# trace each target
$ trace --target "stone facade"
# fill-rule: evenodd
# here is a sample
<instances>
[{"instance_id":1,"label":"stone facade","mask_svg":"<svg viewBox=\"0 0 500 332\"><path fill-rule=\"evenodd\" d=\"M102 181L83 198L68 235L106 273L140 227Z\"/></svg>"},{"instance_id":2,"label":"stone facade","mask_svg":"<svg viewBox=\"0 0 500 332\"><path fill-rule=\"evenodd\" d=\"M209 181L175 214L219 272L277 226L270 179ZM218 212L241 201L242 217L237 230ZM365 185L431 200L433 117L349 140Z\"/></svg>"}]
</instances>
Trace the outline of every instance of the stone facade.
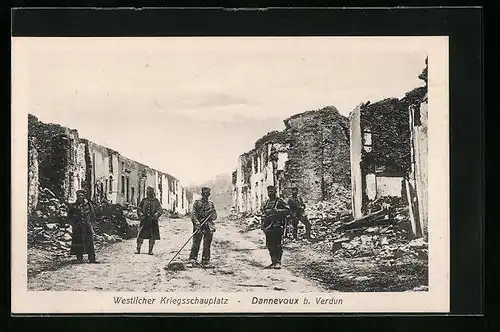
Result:
<instances>
[{"instance_id":1,"label":"stone facade","mask_svg":"<svg viewBox=\"0 0 500 332\"><path fill-rule=\"evenodd\" d=\"M81 189L86 189L88 193L88 198L97 203L106 200L112 204L129 205L137 206L141 199L145 197L147 185L153 187L164 209L183 214L190 212L192 197L175 177L142 164L121 155L116 151L79 137L76 130L69 129L56 124L46 124L39 121L36 117L29 115L28 141L29 145L28 159L29 163L28 176L28 200L30 212L36 207L37 194L41 187L49 189L61 200L72 202L76 199L76 190Z\"/></svg>"},{"instance_id":2,"label":"stone facade","mask_svg":"<svg viewBox=\"0 0 500 332\"><path fill-rule=\"evenodd\" d=\"M316 111L311 111L295 115L285 121L287 140L289 146L287 160L284 174L285 182L284 194L289 196L291 187L296 186L302 194L304 199L308 202L313 203L331 199L334 194L333 189L337 183L350 190L349 137L349 120L340 114L335 107L327 107Z\"/></svg>"},{"instance_id":3,"label":"stone facade","mask_svg":"<svg viewBox=\"0 0 500 332\"><path fill-rule=\"evenodd\" d=\"M403 197L408 203L413 234L417 236L425 236L427 232L428 215L427 188L427 171L428 167L427 152L428 145L427 132L427 86L417 88L407 93L403 99L390 98L373 104L365 103L356 107L350 114L350 125L352 208L354 218L359 218L366 214L368 203L382 197Z\"/></svg>"},{"instance_id":4,"label":"stone facade","mask_svg":"<svg viewBox=\"0 0 500 332\"><path fill-rule=\"evenodd\" d=\"M415 220L413 225L415 233L423 236L427 236L428 216L428 136L427 132L428 122L428 100L427 91L421 99L419 98L409 106L410 112L409 116L410 120L411 136L411 167L409 177L409 188L414 195L413 200L412 210Z\"/></svg>"},{"instance_id":5,"label":"stone facade","mask_svg":"<svg viewBox=\"0 0 500 332\"><path fill-rule=\"evenodd\" d=\"M404 190L404 177L408 170L410 157L410 130L408 122L408 111L405 103L395 98L390 98L373 104L367 103L358 106L350 113L351 176L353 216L359 218L366 213L367 204L381 197L402 197Z\"/></svg>"},{"instance_id":6,"label":"stone facade","mask_svg":"<svg viewBox=\"0 0 500 332\"><path fill-rule=\"evenodd\" d=\"M274 185L277 189L279 197L288 197L291 193L291 188L295 186L299 188L300 193L307 203L314 203L330 199L334 194L333 189L337 184L349 189L350 181L348 119L339 114L333 106L321 109L298 114L285 120L285 130L281 132L275 131L268 134L257 141L254 149L242 155L238 159L237 167L233 174L233 205L237 212L254 212L259 210L262 204L267 198L267 186Z\"/></svg>"},{"instance_id":7,"label":"stone facade","mask_svg":"<svg viewBox=\"0 0 500 332\"><path fill-rule=\"evenodd\" d=\"M39 185L52 191L56 196L65 198L69 200L76 198L76 190L81 189L84 185L85 178L87 171L87 165L85 155L85 144L79 137L77 131L55 124L46 124L39 121L36 117L29 115L28 124L28 140L32 140L33 148L29 150L29 154L36 150L38 169ZM29 156L30 163L34 162L34 154Z\"/></svg>"},{"instance_id":8,"label":"stone facade","mask_svg":"<svg viewBox=\"0 0 500 332\"><path fill-rule=\"evenodd\" d=\"M38 202L39 179L38 162L38 153L36 147L35 138L32 137L28 139L28 202L28 212L30 213L34 212L37 206Z\"/></svg>"}]
</instances>

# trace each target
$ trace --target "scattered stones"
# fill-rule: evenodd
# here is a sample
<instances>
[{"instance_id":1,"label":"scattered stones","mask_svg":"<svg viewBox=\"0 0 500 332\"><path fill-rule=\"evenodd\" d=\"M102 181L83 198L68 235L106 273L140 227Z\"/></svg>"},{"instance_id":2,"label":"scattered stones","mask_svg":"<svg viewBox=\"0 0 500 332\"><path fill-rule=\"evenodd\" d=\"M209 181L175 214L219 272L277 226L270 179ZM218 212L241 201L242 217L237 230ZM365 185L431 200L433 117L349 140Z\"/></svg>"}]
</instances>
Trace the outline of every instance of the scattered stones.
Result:
<instances>
[{"instance_id":1,"label":"scattered stones","mask_svg":"<svg viewBox=\"0 0 500 332\"><path fill-rule=\"evenodd\" d=\"M68 255L72 239L72 225L68 224L67 215L68 204L59 200L53 192L46 188L40 188L38 202L36 209L28 218L28 248L36 247L48 251L50 255L57 257ZM134 238L137 234L139 223L135 209L129 206L125 211L120 205L103 204L95 206L95 210L97 219L93 226L95 234L94 241L96 250L112 243L120 242L125 238ZM126 218L125 214L131 218L131 219Z\"/></svg>"}]
</instances>

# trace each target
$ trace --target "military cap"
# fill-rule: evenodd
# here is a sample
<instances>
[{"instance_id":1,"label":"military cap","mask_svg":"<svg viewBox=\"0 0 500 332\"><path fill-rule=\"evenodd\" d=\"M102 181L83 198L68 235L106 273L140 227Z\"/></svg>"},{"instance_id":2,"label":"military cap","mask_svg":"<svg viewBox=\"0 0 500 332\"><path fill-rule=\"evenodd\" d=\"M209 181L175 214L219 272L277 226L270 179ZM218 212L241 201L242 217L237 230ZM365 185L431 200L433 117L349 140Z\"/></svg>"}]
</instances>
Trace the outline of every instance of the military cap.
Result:
<instances>
[{"instance_id":1,"label":"military cap","mask_svg":"<svg viewBox=\"0 0 500 332\"><path fill-rule=\"evenodd\" d=\"M212 190L210 188L206 187L202 187L201 190L203 192L209 192Z\"/></svg>"},{"instance_id":2,"label":"military cap","mask_svg":"<svg viewBox=\"0 0 500 332\"><path fill-rule=\"evenodd\" d=\"M76 195L80 194L84 194L85 196L86 192L84 189L80 189L76 191Z\"/></svg>"},{"instance_id":3,"label":"military cap","mask_svg":"<svg viewBox=\"0 0 500 332\"><path fill-rule=\"evenodd\" d=\"M268 185L270 186L267 186L267 190L275 190L276 188L276 187L272 185Z\"/></svg>"}]
</instances>

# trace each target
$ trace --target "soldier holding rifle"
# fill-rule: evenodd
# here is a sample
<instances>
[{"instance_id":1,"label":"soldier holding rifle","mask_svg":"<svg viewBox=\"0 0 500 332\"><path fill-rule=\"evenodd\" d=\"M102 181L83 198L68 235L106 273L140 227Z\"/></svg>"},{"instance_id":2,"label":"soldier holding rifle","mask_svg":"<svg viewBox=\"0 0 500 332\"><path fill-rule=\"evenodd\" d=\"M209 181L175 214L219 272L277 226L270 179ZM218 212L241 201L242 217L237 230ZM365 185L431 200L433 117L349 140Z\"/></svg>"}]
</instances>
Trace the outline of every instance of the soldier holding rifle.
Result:
<instances>
[{"instance_id":1,"label":"soldier holding rifle","mask_svg":"<svg viewBox=\"0 0 500 332\"><path fill-rule=\"evenodd\" d=\"M288 204L290 208L291 216L290 215L293 228L293 239L297 241L298 235L298 225L300 220L304 224L305 228L305 237L309 239L311 238L311 224L308 219L304 211L305 209L305 204L302 197L298 196L298 188L293 186L292 191L292 196L288 200Z\"/></svg>"},{"instance_id":2,"label":"soldier holding rifle","mask_svg":"<svg viewBox=\"0 0 500 332\"><path fill-rule=\"evenodd\" d=\"M261 211L262 212L261 227L265 234L266 238L266 245L269 251L271 259L271 264L265 268L281 269L281 261L283 249L282 248L282 239L285 220L290 212L289 207L285 201L277 196L276 189L274 186L267 186L268 198L263 205Z\"/></svg>"}]
</instances>

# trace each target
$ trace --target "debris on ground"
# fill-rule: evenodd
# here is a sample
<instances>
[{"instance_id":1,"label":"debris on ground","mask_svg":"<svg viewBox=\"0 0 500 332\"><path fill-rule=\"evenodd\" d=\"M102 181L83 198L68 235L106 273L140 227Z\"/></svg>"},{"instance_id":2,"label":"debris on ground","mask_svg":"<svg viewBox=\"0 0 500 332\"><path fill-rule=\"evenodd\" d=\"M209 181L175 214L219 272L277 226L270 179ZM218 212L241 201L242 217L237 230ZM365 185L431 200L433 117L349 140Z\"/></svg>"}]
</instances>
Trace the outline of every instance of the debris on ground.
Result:
<instances>
[{"instance_id":1,"label":"debris on ground","mask_svg":"<svg viewBox=\"0 0 500 332\"><path fill-rule=\"evenodd\" d=\"M428 251L425 239L412 239L411 227L408 209L405 204L404 200L396 198L383 198L368 206L370 213L356 220L346 223L340 224L335 230L335 235L331 244L331 251L335 257L351 258L368 257L373 257L374 260L388 260L387 264L392 264L394 259L409 255L423 259L427 259Z\"/></svg>"},{"instance_id":2,"label":"debris on ground","mask_svg":"<svg viewBox=\"0 0 500 332\"><path fill-rule=\"evenodd\" d=\"M69 258L72 236L72 227L67 218L68 204L58 198L48 188L41 188L39 199L36 210L28 217L28 260L33 263L28 266L37 266L37 262L41 264ZM98 250L108 245L128 239L133 238L137 235L139 223L138 220L127 219L125 215L132 216L132 207L129 207L125 214L123 208L117 204L111 204L105 203L94 205L97 220L93 227L95 235L94 240L95 249ZM39 269L36 267L30 272L34 272Z\"/></svg>"},{"instance_id":3,"label":"debris on ground","mask_svg":"<svg viewBox=\"0 0 500 332\"><path fill-rule=\"evenodd\" d=\"M312 225L311 233L313 240L306 240L300 235L304 233L304 225L299 222L299 241L286 243L288 250L297 251L306 246L326 257L323 261L318 262L311 258L311 266L307 265L302 272L314 279L328 284L332 283L332 289L347 291L373 291L384 289L391 291L402 291L406 290L423 291L427 290L427 272L428 250L427 240L423 238L414 239L411 230L411 225L407 203L404 198L394 197L382 197L368 204L363 217L354 220L350 208L350 195L346 193L335 200L306 205L306 213ZM231 219L241 224L245 232L260 228L260 216L249 213L233 213ZM396 276L403 281L400 285L395 285L383 280L394 280ZM347 262L341 270L331 270L340 262ZM391 275L384 276L387 272Z\"/></svg>"}]
</instances>

